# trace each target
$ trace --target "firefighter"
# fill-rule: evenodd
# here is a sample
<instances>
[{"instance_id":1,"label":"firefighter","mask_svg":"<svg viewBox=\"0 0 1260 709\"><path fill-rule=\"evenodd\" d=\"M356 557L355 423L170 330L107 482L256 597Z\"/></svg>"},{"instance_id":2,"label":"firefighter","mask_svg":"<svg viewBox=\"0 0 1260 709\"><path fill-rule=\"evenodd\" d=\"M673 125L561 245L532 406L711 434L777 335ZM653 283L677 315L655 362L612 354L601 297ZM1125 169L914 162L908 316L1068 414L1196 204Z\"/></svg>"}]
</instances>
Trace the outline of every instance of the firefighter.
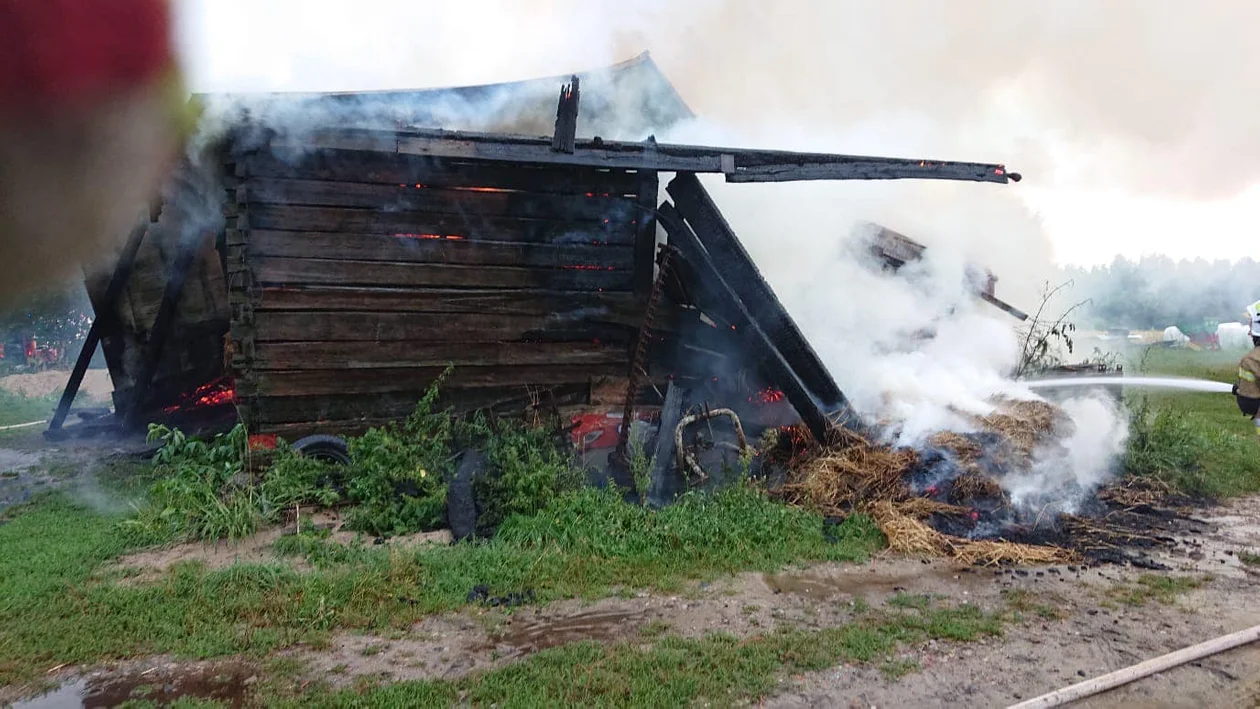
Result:
<instances>
[{"instance_id":1,"label":"firefighter","mask_svg":"<svg viewBox=\"0 0 1260 709\"><path fill-rule=\"evenodd\" d=\"M1252 418L1257 436L1260 440L1260 379L1260 318L1260 300L1247 307L1247 313L1250 325L1249 331L1253 344L1253 349L1246 354L1239 363L1238 380L1233 389L1239 407L1243 414Z\"/></svg>"}]
</instances>

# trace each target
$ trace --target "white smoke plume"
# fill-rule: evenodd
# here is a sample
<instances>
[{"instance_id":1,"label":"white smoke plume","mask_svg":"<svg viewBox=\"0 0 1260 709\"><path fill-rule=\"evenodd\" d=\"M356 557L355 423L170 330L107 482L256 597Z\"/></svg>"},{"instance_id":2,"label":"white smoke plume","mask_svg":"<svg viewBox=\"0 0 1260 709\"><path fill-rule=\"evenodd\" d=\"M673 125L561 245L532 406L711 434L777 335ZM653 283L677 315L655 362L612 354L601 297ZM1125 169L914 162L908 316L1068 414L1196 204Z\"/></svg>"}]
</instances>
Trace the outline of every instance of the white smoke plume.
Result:
<instances>
[{"instance_id":1,"label":"white smoke plume","mask_svg":"<svg viewBox=\"0 0 1260 709\"><path fill-rule=\"evenodd\" d=\"M1026 196L1050 184L1198 198L1232 196L1260 179L1260 139L1252 125L1260 104L1251 80L1260 68L1260 53L1251 37L1260 19L1260 5L1220 0L1187 3L1171 0L1064 1L1053 3L793 0L695 0L691 2L584 0L405 2L397 0L292 3L276 1L184 0L180 6L191 81L198 91L341 91L461 85L557 75L623 60L646 48L701 120L657 138L702 143L1001 162L1026 175L1021 185L916 182L760 185L707 184L750 252L857 406L868 415L898 422L901 440L914 441L939 427L966 428L967 414L988 412L992 395L1031 396L1005 377L1019 350L1006 316L964 296L963 264L978 263L999 275L998 296L1028 310L1035 306L1042 283L1052 276L1053 248ZM1100 405L1064 404L1077 426L1070 457L1012 484L1012 490L1056 489L1065 478L1089 488L1108 471L1124 435L1122 415ZM929 245L925 262L892 279L861 267L844 244L858 221L876 221ZM910 337L926 327L936 332L927 342ZM639 139L611 127L605 136Z\"/></svg>"}]
</instances>

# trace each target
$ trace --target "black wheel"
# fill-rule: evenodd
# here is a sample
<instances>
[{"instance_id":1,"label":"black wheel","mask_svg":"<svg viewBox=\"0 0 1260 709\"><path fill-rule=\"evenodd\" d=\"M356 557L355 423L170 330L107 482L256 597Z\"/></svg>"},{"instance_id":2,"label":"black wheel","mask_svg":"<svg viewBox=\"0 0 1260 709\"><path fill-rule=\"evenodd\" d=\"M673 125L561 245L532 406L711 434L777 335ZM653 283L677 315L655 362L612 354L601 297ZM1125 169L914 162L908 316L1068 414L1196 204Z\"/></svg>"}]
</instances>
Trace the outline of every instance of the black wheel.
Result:
<instances>
[{"instance_id":1,"label":"black wheel","mask_svg":"<svg viewBox=\"0 0 1260 709\"><path fill-rule=\"evenodd\" d=\"M349 465L351 461L346 441L340 437L328 435L317 434L301 438L293 444L293 448L302 455L337 465Z\"/></svg>"}]
</instances>

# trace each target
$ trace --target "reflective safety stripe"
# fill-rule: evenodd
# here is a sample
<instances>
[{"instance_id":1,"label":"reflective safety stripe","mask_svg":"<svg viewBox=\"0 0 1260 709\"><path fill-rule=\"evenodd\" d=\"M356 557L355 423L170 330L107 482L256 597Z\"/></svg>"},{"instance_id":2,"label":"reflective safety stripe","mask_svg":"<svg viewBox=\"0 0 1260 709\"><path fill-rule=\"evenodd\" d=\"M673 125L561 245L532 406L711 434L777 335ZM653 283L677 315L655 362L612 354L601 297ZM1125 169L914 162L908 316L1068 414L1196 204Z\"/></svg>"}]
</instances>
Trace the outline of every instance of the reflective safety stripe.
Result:
<instances>
[{"instance_id":1,"label":"reflective safety stripe","mask_svg":"<svg viewBox=\"0 0 1260 709\"><path fill-rule=\"evenodd\" d=\"M1240 367L1238 372L1238 376L1241 380L1253 383L1257 381L1256 375L1249 371Z\"/></svg>"}]
</instances>

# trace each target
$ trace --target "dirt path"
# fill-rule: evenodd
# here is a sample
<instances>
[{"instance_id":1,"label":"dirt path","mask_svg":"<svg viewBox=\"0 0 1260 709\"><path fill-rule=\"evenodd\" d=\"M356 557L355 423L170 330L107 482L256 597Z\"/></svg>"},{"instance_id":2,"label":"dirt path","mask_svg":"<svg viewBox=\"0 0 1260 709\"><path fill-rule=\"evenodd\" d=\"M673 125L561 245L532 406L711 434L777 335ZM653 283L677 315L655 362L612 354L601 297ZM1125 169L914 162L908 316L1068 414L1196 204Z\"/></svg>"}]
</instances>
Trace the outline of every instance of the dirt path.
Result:
<instances>
[{"instance_id":1,"label":"dirt path","mask_svg":"<svg viewBox=\"0 0 1260 709\"><path fill-rule=\"evenodd\" d=\"M876 608L896 593L931 594L948 603L974 603L987 610L1017 610L1021 619L1008 625L1002 636L969 643L929 642L903 648L899 659L919 668L898 679L889 679L871 665L841 665L821 672L788 678L784 690L764 703L781 707L862 707L937 706L1000 707L1260 622L1260 570L1239 562L1239 551L1260 551L1260 500L1259 496L1206 512L1207 528L1188 552L1166 553L1158 560L1173 567L1139 582L1142 571L1113 567L1084 568L1068 566L1006 570L958 568L939 561L881 558L864 565L824 565L777 575L744 574L673 596L643 594L588 603L569 601L508 611L483 607L425 620L406 632L385 636L343 633L323 648L291 648L282 655L302 662L307 668L296 684L321 678L343 687L362 680L450 679L516 662L542 649L579 640L644 642L666 633L695 637L718 631L748 638L782 628L816 629L843 624L863 602ZM1137 707L1260 706L1260 646L1248 646L1153 677L1076 705L1088 707ZM67 667L51 676L85 697L97 688L160 681L171 687L186 673L191 687L207 672L206 663L174 663L165 657L82 671ZM261 669L227 657L231 676L243 683ZM1151 578L1188 579L1195 588L1163 593ZM268 552L259 546L248 557Z\"/></svg>"}]
</instances>

